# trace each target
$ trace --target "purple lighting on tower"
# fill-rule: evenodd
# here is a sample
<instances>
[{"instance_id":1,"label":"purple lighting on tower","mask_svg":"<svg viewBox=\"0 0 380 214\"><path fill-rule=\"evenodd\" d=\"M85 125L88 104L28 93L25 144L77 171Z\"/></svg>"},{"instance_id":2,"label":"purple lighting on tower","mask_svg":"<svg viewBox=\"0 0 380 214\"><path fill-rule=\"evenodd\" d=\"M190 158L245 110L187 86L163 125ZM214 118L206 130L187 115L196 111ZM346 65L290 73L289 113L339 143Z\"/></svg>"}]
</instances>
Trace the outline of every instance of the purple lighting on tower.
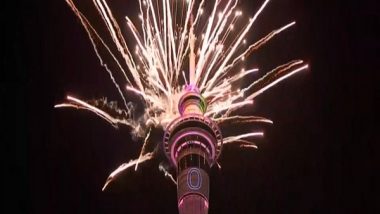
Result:
<instances>
[{"instance_id":1,"label":"purple lighting on tower","mask_svg":"<svg viewBox=\"0 0 380 214\"><path fill-rule=\"evenodd\" d=\"M222 136L219 127L209 118L204 116L207 106L205 100L200 94L199 90L195 86L187 85L185 93L179 101L178 108L181 116L171 122L166 129L164 136L164 149L167 156L170 161L177 169L177 188L178 208L180 214L207 214L209 205L209 178L208 174L210 169L220 155L222 147Z\"/></svg>"}]
</instances>

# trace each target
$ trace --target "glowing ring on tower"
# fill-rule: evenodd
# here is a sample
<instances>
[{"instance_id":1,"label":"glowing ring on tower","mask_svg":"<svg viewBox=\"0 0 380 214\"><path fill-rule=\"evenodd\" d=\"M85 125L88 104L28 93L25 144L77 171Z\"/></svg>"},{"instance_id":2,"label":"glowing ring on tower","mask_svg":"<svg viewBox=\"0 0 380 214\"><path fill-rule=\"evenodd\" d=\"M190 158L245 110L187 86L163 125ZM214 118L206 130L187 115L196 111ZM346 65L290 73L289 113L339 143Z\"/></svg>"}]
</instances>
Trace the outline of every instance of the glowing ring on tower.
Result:
<instances>
[{"instance_id":1,"label":"glowing ring on tower","mask_svg":"<svg viewBox=\"0 0 380 214\"><path fill-rule=\"evenodd\" d=\"M199 190L201 188L202 184L202 178L200 170L197 168L192 168L188 171L187 176L187 181L188 187L192 190ZM196 179L196 185L193 184L193 177L195 173Z\"/></svg>"},{"instance_id":2,"label":"glowing ring on tower","mask_svg":"<svg viewBox=\"0 0 380 214\"><path fill-rule=\"evenodd\" d=\"M204 141L199 145L203 147L205 146L210 153L208 159L212 165L219 156L220 155L223 143L223 139L219 128L215 122L208 118L204 116L197 114L189 114L179 117L171 122L166 128L163 140L163 144L164 150L167 156L176 167L176 155L178 147L181 148L181 144L177 144L180 139L177 133L186 128L192 127L197 129L200 128L202 129L191 135L187 135L191 138L190 136L197 138L196 136L203 138L206 142ZM197 144L198 140L194 139L189 139L193 144ZM215 138L215 141L211 140ZM210 136L211 138L207 137Z\"/></svg>"}]
</instances>

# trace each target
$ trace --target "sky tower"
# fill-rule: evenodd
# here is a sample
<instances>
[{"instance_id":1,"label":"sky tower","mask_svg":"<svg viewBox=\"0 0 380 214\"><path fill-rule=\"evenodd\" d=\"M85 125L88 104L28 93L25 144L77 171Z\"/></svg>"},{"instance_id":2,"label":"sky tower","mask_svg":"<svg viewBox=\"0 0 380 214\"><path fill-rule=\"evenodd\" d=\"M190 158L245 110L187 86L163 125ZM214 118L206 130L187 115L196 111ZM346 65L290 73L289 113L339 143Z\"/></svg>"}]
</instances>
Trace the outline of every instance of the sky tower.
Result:
<instances>
[{"instance_id":1,"label":"sky tower","mask_svg":"<svg viewBox=\"0 0 380 214\"><path fill-rule=\"evenodd\" d=\"M222 135L220 130L216 123L204 115L207 109L207 103L194 83L195 75L195 63L194 44L195 38L191 29L190 38L190 49L191 49L189 62L190 66L190 83L185 89L185 91L178 103L178 109L181 116L172 121L166 128L163 141L164 150L172 165L176 167L177 177L177 190L178 208L180 214L207 214L209 205L209 171L221 153L222 145Z\"/></svg>"},{"instance_id":2,"label":"sky tower","mask_svg":"<svg viewBox=\"0 0 380 214\"><path fill-rule=\"evenodd\" d=\"M186 87L186 92L181 98L178 106L181 116L171 122L168 126L164 135L164 150L171 163L176 167L177 177L177 188L178 208L180 214L207 214L209 205L209 169L214 164L221 152L222 144L222 136L219 127L210 119L204 115L207 105L197 88L190 86Z\"/></svg>"}]
</instances>

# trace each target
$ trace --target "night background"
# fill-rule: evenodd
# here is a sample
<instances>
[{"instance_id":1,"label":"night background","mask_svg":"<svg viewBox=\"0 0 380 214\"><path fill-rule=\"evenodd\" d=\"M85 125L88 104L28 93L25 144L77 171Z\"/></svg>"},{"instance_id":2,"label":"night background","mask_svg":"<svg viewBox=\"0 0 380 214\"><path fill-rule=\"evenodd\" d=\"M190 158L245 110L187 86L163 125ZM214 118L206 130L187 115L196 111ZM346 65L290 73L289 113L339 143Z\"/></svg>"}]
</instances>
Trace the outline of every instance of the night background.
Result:
<instances>
[{"instance_id":1,"label":"night background","mask_svg":"<svg viewBox=\"0 0 380 214\"><path fill-rule=\"evenodd\" d=\"M296 26L280 34L250 57L246 65L257 65L261 70L252 80L280 64L292 59L304 59L310 66L309 71L298 73L256 98L252 114L266 117L274 121L274 125L261 127L265 132L264 138L257 140L258 150L240 149L236 146L225 146L220 159L222 170L213 169L210 175L210 214L219 213L378 213L378 195L375 191L375 169L379 162L375 162L375 133L379 126L375 121L375 102L379 56L379 33L375 33L380 23L377 1L356 2L339 1L272 0L257 21L249 35L252 42L274 29L296 19ZM142 164L138 172L127 172L104 192L100 191L109 174L121 164L137 157L141 144L132 140L128 128L115 129L97 116L89 112L70 109L53 109L54 105L62 102L68 93L86 99L106 97L111 101L119 98L108 75L100 64L81 24L64 0L49 1L15 1L4 3L1 8L2 45L0 83L2 132L1 137L3 172L2 193L6 200L2 213L177 213L176 188L158 169L159 159ZM122 27L124 15L133 16L139 14L134 0L108 0L109 4ZM240 0L240 7L246 16L254 13L263 1ZM92 20L101 22L92 1L77 0Z\"/></svg>"}]
</instances>

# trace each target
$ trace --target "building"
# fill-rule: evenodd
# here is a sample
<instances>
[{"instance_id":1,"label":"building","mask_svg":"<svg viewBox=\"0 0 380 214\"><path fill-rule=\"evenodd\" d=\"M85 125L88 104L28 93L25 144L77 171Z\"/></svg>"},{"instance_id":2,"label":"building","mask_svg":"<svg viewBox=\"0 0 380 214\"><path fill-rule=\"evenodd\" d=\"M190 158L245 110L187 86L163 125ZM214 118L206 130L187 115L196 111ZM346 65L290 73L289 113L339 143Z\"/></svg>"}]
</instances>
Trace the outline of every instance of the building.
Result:
<instances>
[{"instance_id":1,"label":"building","mask_svg":"<svg viewBox=\"0 0 380 214\"><path fill-rule=\"evenodd\" d=\"M166 129L163 140L164 150L171 163L177 168L177 186L178 208L180 214L207 214L209 205L209 171L220 155L222 147L222 135L220 130L216 123L204 115L207 108L207 104L197 88L190 85L186 89L184 94L179 101L178 107L181 116L171 122Z\"/></svg>"}]
</instances>

